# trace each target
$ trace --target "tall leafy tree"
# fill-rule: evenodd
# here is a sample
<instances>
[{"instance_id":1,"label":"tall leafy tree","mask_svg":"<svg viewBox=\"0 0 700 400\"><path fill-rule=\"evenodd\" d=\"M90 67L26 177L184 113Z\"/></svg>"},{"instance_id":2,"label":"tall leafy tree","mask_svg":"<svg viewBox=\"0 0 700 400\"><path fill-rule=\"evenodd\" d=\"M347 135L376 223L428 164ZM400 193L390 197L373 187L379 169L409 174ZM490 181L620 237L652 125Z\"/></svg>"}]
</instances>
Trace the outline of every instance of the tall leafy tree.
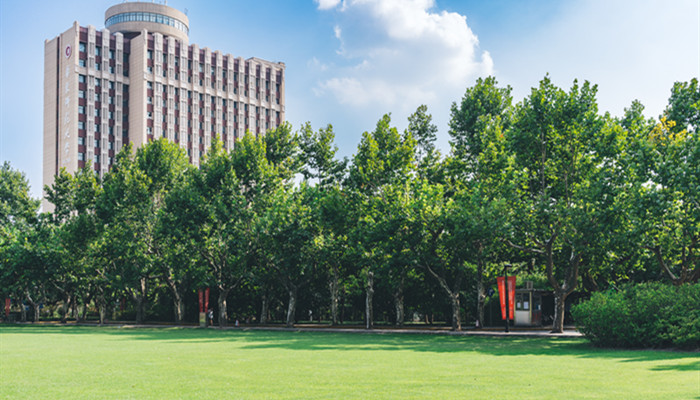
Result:
<instances>
[{"instance_id":1,"label":"tall leafy tree","mask_svg":"<svg viewBox=\"0 0 700 400\"><path fill-rule=\"evenodd\" d=\"M36 221L39 204L38 200L31 198L29 191L29 184L24 174L12 168L9 162L4 162L0 168L0 280L2 289L0 295L21 298L23 294L18 285L22 267L20 261L18 252L24 245L26 238Z\"/></svg>"},{"instance_id":2,"label":"tall leafy tree","mask_svg":"<svg viewBox=\"0 0 700 400\"><path fill-rule=\"evenodd\" d=\"M634 138L630 153L630 170L634 174L629 192L632 203L633 228L642 248L650 252L665 276L676 285L700 280L700 262L697 254L700 247L700 200L697 190L700 186L700 140L696 131L676 130L675 121L667 120L664 116L654 128Z\"/></svg>"},{"instance_id":3,"label":"tall leafy tree","mask_svg":"<svg viewBox=\"0 0 700 400\"><path fill-rule=\"evenodd\" d=\"M401 136L396 128L390 126L391 120L389 115L384 115L378 122L374 131L364 133L352 162L346 184L352 192L354 212L359 223L354 231L354 252L358 257L358 261L365 265L363 274L366 281L366 325L369 330L373 325L373 306L374 280L377 262L386 256L372 242L372 229L377 229L377 222L371 211L376 197L381 197L384 190L388 185L407 181L410 177L414 168L415 142L409 131Z\"/></svg>"},{"instance_id":4,"label":"tall leafy tree","mask_svg":"<svg viewBox=\"0 0 700 400\"><path fill-rule=\"evenodd\" d=\"M524 181L513 200L512 207L517 218L509 242L513 247L538 256L544 264L549 283L554 290L555 310L552 332L563 332L565 300L577 288L582 268L587 268L591 253L604 244L600 239L611 233L616 215L614 206L619 186L614 177L615 158L597 154L602 139L615 140L615 135L608 135L604 122L597 114L596 87L586 82L580 86L576 81L568 93L552 84L550 77L546 77L517 108L515 119L509 137L518 168L525 173Z\"/></svg>"},{"instance_id":5,"label":"tall leafy tree","mask_svg":"<svg viewBox=\"0 0 700 400\"><path fill-rule=\"evenodd\" d=\"M136 240L143 241L142 245L148 258L146 262L152 265L155 272L165 283L173 296L175 323L181 323L184 317L184 287L190 277L187 270L190 265L191 254L187 253L187 247L173 239L168 230L164 228L161 217L166 204L167 195L173 189L182 185L187 171L192 168L189 164L184 151L176 144L163 139L159 139L139 148L136 153L133 166L136 170L133 175L135 179L129 181L137 186L133 193L138 202L130 205L130 209L139 213L139 218L135 220Z\"/></svg>"},{"instance_id":6,"label":"tall leafy tree","mask_svg":"<svg viewBox=\"0 0 700 400\"><path fill-rule=\"evenodd\" d=\"M343 193L340 186L346 170L347 159L340 160L336 159L337 147L334 143L335 135L331 125L314 131L309 123L305 123L299 133L300 155L303 166L301 172L306 183L310 185L315 182L317 187L315 198L311 203L313 223L317 226L317 255L323 262L320 268L325 267L330 296L331 323L335 325L339 323L339 316L338 309L340 300L341 282L344 271L344 259L347 240L348 222L346 204Z\"/></svg>"}]
</instances>

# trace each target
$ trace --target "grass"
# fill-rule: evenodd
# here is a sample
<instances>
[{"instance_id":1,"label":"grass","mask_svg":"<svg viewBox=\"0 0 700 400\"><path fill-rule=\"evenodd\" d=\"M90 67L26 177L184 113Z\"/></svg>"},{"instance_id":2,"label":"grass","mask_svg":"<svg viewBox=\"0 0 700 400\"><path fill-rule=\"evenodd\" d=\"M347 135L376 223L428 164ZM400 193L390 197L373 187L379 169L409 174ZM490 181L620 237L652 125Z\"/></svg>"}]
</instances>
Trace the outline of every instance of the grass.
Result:
<instances>
[{"instance_id":1,"label":"grass","mask_svg":"<svg viewBox=\"0 0 700 400\"><path fill-rule=\"evenodd\" d=\"M592 348L583 339L463 337L424 335L374 335L319 332L229 331L166 328L156 329L129 329L110 327L3 325L0 329L0 399L189 399L200 398L267 399L450 399L455 398L478 399L508 398L521 399L700 399L700 354L687 352L611 350Z\"/></svg>"}]
</instances>

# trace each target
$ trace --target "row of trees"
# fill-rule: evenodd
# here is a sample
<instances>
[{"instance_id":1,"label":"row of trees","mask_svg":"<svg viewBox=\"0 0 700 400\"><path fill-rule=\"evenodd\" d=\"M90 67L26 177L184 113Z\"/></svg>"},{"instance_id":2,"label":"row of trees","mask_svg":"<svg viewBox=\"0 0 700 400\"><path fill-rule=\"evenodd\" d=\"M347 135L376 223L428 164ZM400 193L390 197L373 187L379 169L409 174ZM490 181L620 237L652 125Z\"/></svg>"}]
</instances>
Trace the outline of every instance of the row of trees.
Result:
<instances>
[{"instance_id":1,"label":"row of trees","mask_svg":"<svg viewBox=\"0 0 700 400\"><path fill-rule=\"evenodd\" d=\"M499 87L494 78L479 79L451 109L451 151L444 155L434 147L437 130L425 105L416 109L403 133L392 127L389 114L380 119L372 132L365 132L352 159L338 160L331 125L315 131L308 123L295 133L287 123L257 138L247 133L228 154L216 140L199 168L194 168L178 145L159 139L139 149L124 148L102 181L88 168L71 175L62 171L45 193L55 211L36 215L37 201L29 198L26 179L6 163L2 168L0 257L2 295L24 299L39 317L39 303L58 303L63 320L80 304L95 304L103 321L111 304L127 296L132 302L137 322L144 322L148 307L170 297L176 323L185 319L186 299L199 287L216 287L219 324L225 327L231 310L237 315L247 312L226 304L233 294L260 309L260 322L265 324L271 304L286 303L286 325L295 323L299 300L318 304L334 325L340 322L347 299L362 292L365 304L351 303L351 315L363 313L367 329L374 324L375 290L379 290L384 305L391 303L396 324L404 323L406 299L416 308L449 306L452 329L460 329L465 300L471 316L483 323L487 288L504 265L516 265L521 271L542 272L555 297L554 332L563 330L565 299L576 289L595 291L623 281L669 280L678 285L699 280L700 268L697 252L700 235L700 91L696 80L675 84L665 114L657 121L643 117L643 106L635 101L620 119L598 112L595 85L574 83L568 91L558 88L546 76L520 104L512 105L511 87Z\"/></svg>"}]
</instances>

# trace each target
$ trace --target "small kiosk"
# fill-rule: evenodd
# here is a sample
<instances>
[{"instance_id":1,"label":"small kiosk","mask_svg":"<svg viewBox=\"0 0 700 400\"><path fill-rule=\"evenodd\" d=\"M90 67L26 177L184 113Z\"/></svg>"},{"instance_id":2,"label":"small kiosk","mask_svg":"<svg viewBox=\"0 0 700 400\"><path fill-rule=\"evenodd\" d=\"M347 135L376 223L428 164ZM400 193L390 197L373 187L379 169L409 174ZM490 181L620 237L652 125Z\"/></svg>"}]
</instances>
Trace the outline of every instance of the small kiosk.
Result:
<instances>
[{"instance_id":1,"label":"small kiosk","mask_svg":"<svg viewBox=\"0 0 700 400\"><path fill-rule=\"evenodd\" d=\"M532 282L528 281L525 289L516 289L515 294L515 307L514 324L517 326L538 326L542 325L542 294L547 291L533 289L533 285Z\"/></svg>"}]
</instances>

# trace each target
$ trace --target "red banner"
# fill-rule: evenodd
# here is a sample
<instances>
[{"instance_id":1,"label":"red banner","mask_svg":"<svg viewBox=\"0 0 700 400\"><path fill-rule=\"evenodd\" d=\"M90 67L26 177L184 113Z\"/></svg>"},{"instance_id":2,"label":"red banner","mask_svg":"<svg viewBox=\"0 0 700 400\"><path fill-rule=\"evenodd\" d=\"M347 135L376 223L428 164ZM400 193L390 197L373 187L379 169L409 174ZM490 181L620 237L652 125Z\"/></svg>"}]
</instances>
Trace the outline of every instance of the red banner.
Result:
<instances>
[{"instance_id":1,"label":"red banner","mask_svg":"<svg viewBox=\"0 0 700 400\"><path fill-rule=\"evenodd\" d=\"M203 293L202 289L198 289L199 310L200 314L204 312L203 303Z\"/></svg>"},{"instance_id":2,"label":"red banner","mask_svg":"<svg viewBox=\"0 0 700 400\"><path fill-rule=\"evenodd\" d=\"M514 319L514 300L515 296L516 276L508 276L508 281L509 315L509 319L512 320ZM505 297L505 292L504 277L497 277L497 283L498 287L501 310L502 320L506 320Z\"/></svg>"},{"instance_id":3,"label":"red banner","mask_svg":"<svg viewBox=\"0 0 700 400\"><path fill-rule=\"evenodd\" d=\"M209 308L209 302L210 288L206 288L205 291L205 303L204 310L208 312Z\"/></svg>"},{"instance_id":4,"label":"red banner","mask_svg":"<svg viewBox=\"0 0 700 400\"><path fill-rule=\"evenodd\" d=\"M6 298L5 301L5 314L6 318L9 318L11 304L11 300L10 298Z\"/></svg>"}]
</instances>

